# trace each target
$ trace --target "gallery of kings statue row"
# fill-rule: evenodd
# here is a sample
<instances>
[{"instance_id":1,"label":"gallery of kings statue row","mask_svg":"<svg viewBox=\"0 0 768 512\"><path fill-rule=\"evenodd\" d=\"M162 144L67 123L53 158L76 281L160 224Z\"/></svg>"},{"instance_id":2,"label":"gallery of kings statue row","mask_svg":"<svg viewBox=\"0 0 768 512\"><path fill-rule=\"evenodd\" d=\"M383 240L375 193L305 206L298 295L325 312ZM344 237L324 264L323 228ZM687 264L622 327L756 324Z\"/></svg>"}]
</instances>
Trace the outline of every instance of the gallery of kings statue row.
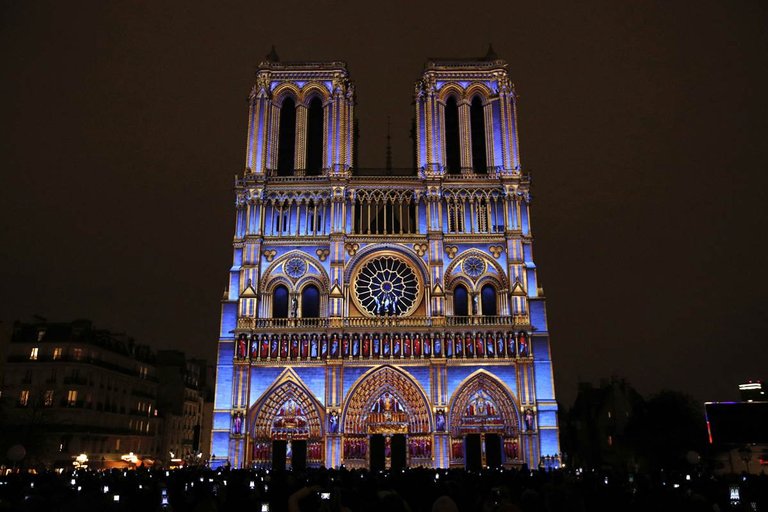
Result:
<instances>
[{"instance_id":1,"label":"gallery of kings statue row","mask_svg":"<svg viewBox=\"0 0 768 512\"><path fill-rule=\"evenodd\" d=\"M387 168L376 171L356 169L355 92L344 62L280 62L274 53L260 64L250 97L245 171L235 177L236 215L232 264L222 302L211 453L211 466L294 468L322 466L377 469L411 467L548 467L560 465L557 411L545 302L533 258L528 174L522 170L518 145L517 98L505 61L490 53L481 59L430 59L415 86L413 138L416 168L407 176Z\"/></svg>"}]
</instances>

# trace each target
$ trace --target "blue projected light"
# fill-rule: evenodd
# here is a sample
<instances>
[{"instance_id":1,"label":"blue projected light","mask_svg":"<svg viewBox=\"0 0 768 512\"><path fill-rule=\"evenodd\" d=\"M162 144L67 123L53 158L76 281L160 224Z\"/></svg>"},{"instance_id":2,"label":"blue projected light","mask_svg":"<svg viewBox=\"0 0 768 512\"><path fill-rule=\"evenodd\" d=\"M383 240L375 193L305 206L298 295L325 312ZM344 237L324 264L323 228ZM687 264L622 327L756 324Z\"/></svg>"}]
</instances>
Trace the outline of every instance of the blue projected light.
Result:
<instances>
[{"instance_id":1,"label":"blue projected light","mask_svg":"<svg viewBox=\"0 0 768 512\"><path fill-rule=\"evenodd\" d=\"M226 412L215 412L213 419L213 428L216 430L229 430L230 426L230 413Z\"/></svg>"},{"instance_id":2,"label":"blue projected light","mask_svg":"<svg viewBox=\"0 0 768 512\"><path fill-rule=\"evenodd\" d=\"M554 455L559 454L559 450L560 452L557 430L551 429L542 429L539 434L540 438L540 451L541 455Z\"/></svg>"},{"instance_id":3,"label":"blue projected light","mask_svg":"<svg viewBox=\"0 0 768 512\"><path fill-rule=\"evenodd\" d=\"M551 363L544 361L534 361L534 367L537 398L541 400L554 400L554 390L551 375Z\"/></svg>"},{"instance_id":4,"label":"blue projected light","mask_svg":"<svg viewBox=\"0 0 768 512\"><path fill-rule=\"evenodd\" d=\"M261 68L248 107L245 173L235 178L236 207L232 262L226 278L217 349L216 383L210 444L211 466L272 468L273 441L305 439L307 467L366 466L369 433L391 423L416 422L406 450L414 464L448 468L465 464L465 446L448 433L477 434L490 428L498 432L506 461L509 456L532 467L559 452L557 413L544 298L540 297L530 235L529 182L517 172L516 109L506 65L491 53L487 58L429 61L414 93L416 174L400 177L388 171L385 180L355 168L355 89L342 62L282 62L271 60ZM482 99L488 177L475 176L468 125L454 122L453 103L446 121L445 97L449 92L460 100ZM299 115L289 112L281 134L274 103L276 90L304 91L297 97L322 97L322 116L307 117L296 99ZM499 428L499 413L513 411L526 434ZM492 300L516 283L510 300ZM467 293L455 295L459 281L464 284ZM395 407L387 399L393 395L403 402Z\"/></svg>"}]
</instances>

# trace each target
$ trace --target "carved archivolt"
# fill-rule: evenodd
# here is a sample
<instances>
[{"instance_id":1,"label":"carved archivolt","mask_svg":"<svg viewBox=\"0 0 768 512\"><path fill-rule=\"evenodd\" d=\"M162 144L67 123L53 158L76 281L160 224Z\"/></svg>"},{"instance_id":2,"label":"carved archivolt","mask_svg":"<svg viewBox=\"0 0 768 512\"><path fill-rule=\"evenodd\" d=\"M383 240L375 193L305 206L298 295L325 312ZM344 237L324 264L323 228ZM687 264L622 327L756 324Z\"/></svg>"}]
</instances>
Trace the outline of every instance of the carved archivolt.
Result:
<instances>
[{"instance_id":1,"label":"carved archivolt","mask_svg":"<svg viewBox=\"0 0 768 512\"><path fill-rule=\"evenodd\" d=\"M320 98L324 104L328 102L330 98L330 94L326 86L321 82L312 81L305 84L301 87L292 82L283 82L274 89L272 97L275 105L281 105L286 96L292 96L297 105L308 105L312 98L316 96Z\"/></svg>"},{"instance_id":2,"label":"carved archivolt","mask_svg":"<svg viewBox=\"0 0 768 512\"><path fill-rule=\"evenodd\" d=\"M446 269L444 279L447 291L451 289L458 283L457 278L464 277L467 282L472 281L476 283L482 281L486 281L490 278L496 284L498 284L498 289L506 289L508 281L506 275L500 265L485 252L475 249L469 249L461 253L450 263ZM486 270L484 275L474 279L470 276L465 276L463 269L463 262L472 257L482 258L486 265Z\"/></svg>"},{"instance_id":3,"label":"carved archivolt","mask_svg":"<svg viewBox=\"0 0 768 512\"><path fill-rule=\"evenodd\" d=\"M479 82L474 82L466 87L462 87L458 82L451 82L442 86L439 91L439 101L446 102L450 96L454 96L458 102L464 101L467 102L472 100L473 96L478 95L482 98L484 103L488 101L494 92L484 84Z\"/></svg>"},{"instance_id":4,"label":"carved archivolt","mask_svg":"<svg viewBox=\"0 0 768 512\"><path fill-rule=\"evenodd\" d=\"M355 255L347 262L345 270L345 281L350 282L353 273L357 271L356 267L367 259L367 256L372 253L383 254L386 252L390 252L409 262L416 270L423 282L428 282L429 276L423 260L419 257L412 248L400 244L378 243L366 246L356 251Z\"/></svg>"},{"instance_id":5,"label":"carved archivolt","mask_svg":"<svg viewBox=\"0 0 768 512\"><path fill-rule=\"evenodd\" d=\"M249 410L249 431L255 440L266 440L285 437L290 433L292 438L319 439L323 434L323 422L322 407L301 382L292 370L287 369Z\"/></svg>"},{"instance_id":6,"label":"carved archivolt","mask_svg":"<svg viewBox=\"0 0 768 512\"><path fill-rule=\"evenodd\" d=\"M493 375L484 370L478 370L462 382L453 396L449 404L448 424L454 437L458 437L476 430L497 429L508 436L515 436L519 431L520 418L519 413L519 408L510 390ZM491 405L487 411L474 411L472 406L476 405L479 396ZM489 424L484 424L486 417Z\"/></svg>"},{"instance_id":7,"label":"carved archivolt","mask_svg":"<svg viewBox=\"0 0 768 512\"><path fill-rule=\"evenodd\" d=\"M284 264L293 258L300 258L306 262L307 266L307 277L315 277L321 293L327 294L330 282L327 273L320 262L315 258L304 252L299 250L293 250L281 256L272 262L265 271L260 282L260 290L268 291L274 288L277 278L284 282L291 290L295 281L283 273ZM305 276L302 280L306 280Z\"/></svg>"},{"instance_id":8,"label":"carved archivolt","mask_svg":"<svg viewBox=\"0 0 768 512\"><path fill-rule=\"evenodd\" d=\"M345 434L369 434L369 423L373 421L371 414L379 411L378 402L383 397L388 397L399 404L405 410L407 421L407 433L424 433L431 432L432 423L430 410L425 392L414 379L402 371L391 366L382 366L364 374L350 390L342 416L342 423Z\"/></svg>"}]
</instances>

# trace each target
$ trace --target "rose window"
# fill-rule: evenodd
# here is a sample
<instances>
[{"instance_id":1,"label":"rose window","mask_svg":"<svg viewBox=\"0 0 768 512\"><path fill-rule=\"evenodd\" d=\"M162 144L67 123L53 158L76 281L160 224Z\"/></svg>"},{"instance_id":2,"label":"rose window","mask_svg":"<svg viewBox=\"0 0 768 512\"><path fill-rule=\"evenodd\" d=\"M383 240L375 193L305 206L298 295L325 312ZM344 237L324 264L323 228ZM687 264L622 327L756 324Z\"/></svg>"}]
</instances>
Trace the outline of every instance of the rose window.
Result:
<instances>
[{"instance_id":1,"label":"rose window","mask_svg":"<svg viewBox=\"0 0 768 512\"><path fill-rule=\"evenodd\" d=\"M291 277L296 279L302 276L306 271L306 264L304 260L300 258L293 258L285 263L285 273Z\"/></svg>"},{"instance_id":2,"label":"rose window","mask_svg":"<svg viewBox=\"0 0 768 512\"><path fill-rule=\"evenodd\" d=\"M475 256L469 256L463 263L463 269L464 273L473 278L479 277L485 270L485 265L484 261L480 258Z\"/></svg>"},{"instance_id":3,"label":"rose window","mask_svg":"<svg viewBox=\"0 0 768 512\"><path fill-rule=\"evenodd\" d=\"M368 261L359 272L355 281L354 290L356 301L368 314L379 316L401 316L412 312L416 306L420 291L419 281L413 268L400 259L390 256L381 256Z\"/></svg>"}]
</instances>

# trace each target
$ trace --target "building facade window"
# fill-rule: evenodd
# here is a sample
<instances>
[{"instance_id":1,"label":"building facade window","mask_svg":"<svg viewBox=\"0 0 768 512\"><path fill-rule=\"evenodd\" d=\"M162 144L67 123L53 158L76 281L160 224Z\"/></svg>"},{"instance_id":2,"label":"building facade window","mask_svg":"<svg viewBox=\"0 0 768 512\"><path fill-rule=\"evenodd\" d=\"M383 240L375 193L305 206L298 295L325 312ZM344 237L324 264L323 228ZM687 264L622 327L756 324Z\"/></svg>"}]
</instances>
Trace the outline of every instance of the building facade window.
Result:
<instances>
[{"instance_id":1,"label":"building facade window","mask_svg":"<svg viewBox=\"0 0 768 512\"><path fill-rule=\"evenodd\" d=\"M62 354L63 350L61 347L55 347L53 351L53 360L58 360L62 358Z\"/></svg>"},{"instance_id":2,"label":"building facade window","mask_svg":"<svg viewBox=\"0 0 768 512\"><path fill-rule=\"evenodd\" d=\"M44 394L44 405L45 407L49 407L53 406L54 394L54 390L46 390Z\"/></svg>"},{"instance_id":3,"label":"building facade window","mask_svg":"<svg viewBox=\"0 0 768 512\"><path fill-rule=\"evenodd\" d=\"M288 318L288 309L289 296L288 289L284 286L281 285L276 287L273 293L273 318Z\"/></svg>"},{"instance_id":4,"label":"building facade window","mask_svg":"<svg viewBox=\"0 0 768 512\"><path fill-rule=\"evenodd\" d=\"M494 286L488 284L483 286L481 290L482 310L482 316L494 316L498 314L497 309L496 290Z\"/></svg>"},{"instance_id":5,"label":"building facade window","mask_svg":"<svg viewBox=\"0 0 768 512\"><path fill-rule=\"evenodd\" d=\"M29 403L29 395L30 391L28 390L21 390L19 397L19 406L24 407L26 407Z\"/></svg>"},{"instance_id":6,"label":"building facade window","mask_svg":"<svg viewBox=\"0 0 768 512\"><path fill-rule=\"evenodd\" d=\"M446 166L449 174L459 174L461 171L459 117L458 106L455 97L451 96L446 102L445 109L445 134Z\"/></svg>"},{"instance_id":7,"label":"building facade window","mask_svg":"<svg viewBox=\"0 0 768 512\"><path fill-rule=\"evenodd\" d=\"M69 390L67 396L67 405L71 407L75 406L77 401L78 391L76 390Z\"/></svg>"},{"instance_id":8,"label":"building facade window","mask_svg":"<svg viewBox=\"0 0 768 512\"><path fill-rule=\"evenodd\" d=\"M29 358L31 360L38 360L39 350L39 348L37 347L33 347L31 350Z\"/></svg>"},{"instance_id":9,"label":"building facade window","mask_svg":"<svg viewBox=\"0 0 768 512\"><path fill-rule=\"evenodd\" d=\"M282 102L280 110L279 125L278 153L277 172L278 176L292 176L294 172L295 162L296 112L295 103L292 98L288 97Z\"/></svg>"},{"instance_id":10,"label":"building facade window","mask_svg":"<svg viewBox=\"0 0 768 512\"><path fill-rule=\"evenodd\" d=\"M317 287L313 285L308 285L302 290L301 297L301 301L302 317L316 318L320 316L320 293Z\"/></svg>"},{"instance_id":11,"label":"building facade window","mask_svg":"<svg viewBox=\"0 0 768 512\"><path fill-rule=\"evenodd\" d=\"M471 141L473 171L476 173L487 173L486 143L485 121L483 100L479 96L475 96L472 101L470 109Z\"/></svg>"},{"instance_id":12,"label":"building facade window","mask_svg":"<svg viewBox=\"0 0 768 512\"><path fill-rule=\"evenodd\" d=\"M468 296L467 289L462 285L458 285L454 290L454 316L469 316L468 305Z\"/></svg>"},{"instance_id":13,"label":"building facade window","mask_svg":"<svg viewBox=\"0 0 768 512\"><path fill-rule=\"evenodd\" d=\"M306 165L307 175L317 175L321 174L323 165L323 111L322 100L318 97L314 97L309 104L307 123L307 156Z\"/></svg>"}]
</instances>

